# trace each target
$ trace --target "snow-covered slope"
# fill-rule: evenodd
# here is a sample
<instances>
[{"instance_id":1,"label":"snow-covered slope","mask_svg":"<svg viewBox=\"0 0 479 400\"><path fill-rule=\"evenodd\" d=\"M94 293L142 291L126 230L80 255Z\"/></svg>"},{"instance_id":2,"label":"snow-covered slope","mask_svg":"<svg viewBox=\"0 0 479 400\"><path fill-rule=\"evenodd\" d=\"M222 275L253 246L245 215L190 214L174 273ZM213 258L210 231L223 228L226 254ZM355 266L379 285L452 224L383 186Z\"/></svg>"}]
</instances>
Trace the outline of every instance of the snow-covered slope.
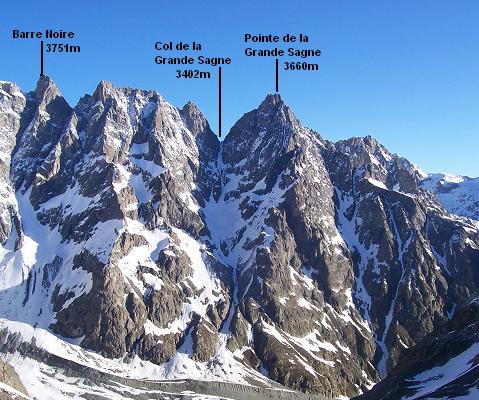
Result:
<instances>
[{"instance_id":1,"label":"snow-covered slope","mask_svg":"<svg viewBox=\"0 0 479 400\"><path fill-rule=\"evenodd\" d=\"M471 178L464 176L445 174L431 174L420 184L423 188L430 191L436 195L447 210L454 214L468 218L479 220L479 178Z\"/></svg>"}]
</instances>

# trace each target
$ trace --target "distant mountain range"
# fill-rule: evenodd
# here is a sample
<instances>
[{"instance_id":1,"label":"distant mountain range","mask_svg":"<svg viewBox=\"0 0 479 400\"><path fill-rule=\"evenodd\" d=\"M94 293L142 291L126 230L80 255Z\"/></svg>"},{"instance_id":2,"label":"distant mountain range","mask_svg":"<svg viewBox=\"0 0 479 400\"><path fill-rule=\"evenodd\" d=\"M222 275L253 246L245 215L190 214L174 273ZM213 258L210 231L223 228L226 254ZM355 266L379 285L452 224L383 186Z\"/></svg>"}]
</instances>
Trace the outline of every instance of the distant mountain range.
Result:
<instances>
[{"instance_id":1,"label":"distant mountain range","mask_svg":"<svg viewBox=\"0 0 479 400\"><path fill-rule=\"evenodd\" d=\"M422 183L423 188L436 194L442 204L450 213L469 218L479 220L479 178L474 179L464 176L458 176L447 174L430 174Z\"/></svg>"}]
</instances>

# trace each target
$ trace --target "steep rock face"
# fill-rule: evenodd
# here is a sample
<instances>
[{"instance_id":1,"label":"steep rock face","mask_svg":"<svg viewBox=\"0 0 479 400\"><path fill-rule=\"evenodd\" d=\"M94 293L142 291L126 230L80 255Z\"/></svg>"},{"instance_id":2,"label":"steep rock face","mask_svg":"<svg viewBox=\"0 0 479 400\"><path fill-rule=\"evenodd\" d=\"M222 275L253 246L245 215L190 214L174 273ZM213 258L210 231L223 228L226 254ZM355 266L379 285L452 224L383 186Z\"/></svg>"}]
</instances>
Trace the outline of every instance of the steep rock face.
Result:
<instances>
[{"instance_id":1,"label":"steep rock face","mask_svg":"<svg viewBox=\"0 0 479 400\"><path fill-rule=\"evenodd\" d=\"M33 102L32 107L32 115L25 116L31 119L23 132L19 135L17 147L15 154L12 160L12 179L14 187L18 190L23 185L24 190L30 186L36 177L36 174L40 166L52 151L58 140L71 113L71 109L65 100L61 95L59 90L51 80L47 76L42 76L38 81L36 89L30 96Z\"/></svg>"},{"instance_id":2,"label":"steep rock face","mask_svg":"<svg viewBox=\"0 0 479 400\"><path fill-rule=\"evenodd\" d=\"M361 317L352 306L351 291L354 276L349 260L345 256L335 224L334 191L321 155L322 141L314 132L304 128L278 95L269 95L258 109L244 115L232 129L224 141L222 155L224 165L222 207L233 214L228 220L238 221L224 247L230 264L234 264L237 284L236 299L239 307L233 319L234 328L230 343L230 349L240 348L244 356L256 354L259 363L273 379L294 388L328 394L353 394L377 378L376 371L369 366L375 351L371 345L371 333Z\"/></svg>"},{"instance_id":3,"label":"steep rock face","mask_svg":"<svg viewBox=\"0 0 479 400\"><path fill-rule=\"evenodd\" d=\"M182 111L171 106L155 93L128 89L118 89L103 81L92 96L85 96L74 110L68 107L52 82L42 77L33 96L36 102L32 119L25 131L19 133L19 143L12 162L15 172L11 175L13 183L18 188L17 197L27 242L19 251L9 247L12 260L3 267L18 285L4 292L2 296L22 303L23 309L4 308L6 315L51 329L67 338L79 339L82 345L109 357L121 357L137 348L141 356L158 363L167 361L176 351L177 345L193 332L196 315L203 315L208 306L223 308L229 301L229 272L208 253L207 248L196 240L206 231L198 211L199 203L210 197L218 179L208 171L216 161L219 145L202 114L190 103ZM20 276L16 260L35 250L35 257L23 263ZM44 237L50 241L45 247Z\"/></svg>"},{"instance_id":4,"label":"steep rock face","mask_svg":"<svg viewBox=\"0 0 479 400\"><path fill-rule=\"evenodd\" d=\"M17 134L25 126L25 119L21 118L25 110L28 115L28 108L26 97L15 84L6 82L0 82L0 241L3 246L10 235L15 225L19 229L18 216L15 206L14 193L10 180L10 174L11 156L16 144ZM20 237L21 231L16 233Z\"/></svg>"},{"instance_id":5,"label":"steep rock face","mask_svg":"<svg viewBox=\"0 0 479 400\"><path fill-rule=\"evenodd\" d=\"M69 107L52 81L44 76L31 94L22 94L14 85L3 83L0 91L2 142L2 233L0 310L2 327L17 332L19 321L63 337L62 346L79 345L111 360L120 358L134 369L139 358L161 366L161 377L210 379L271 385L270 379L295 389L332 396L353 396L365 391L397 365L402 353L441 327L467 299L479 293L479 236L477 222L449 214L434 193L424 189L425 174L407 160L391 154L371 137L331 143L303 126L278 95L268 95L259 108L243 115L220 145L200 110L192 102L177 110L154 92L115 87L102 81L92 95L85 95L74 109ZM79 359L94 366L98 361L85 352Z\"/></svg>"},{"instance_id":6,"label":"steep rock face","mask_svg":"<svg viewBox=\"0 0 479 400\"><path fill-rule=\"evenodd\" d=\"M354 139L327 145L325 155L331 178L336 188L336 199L338 218L338 225L351 253L356 278L353 293L354 300L374 331L378 349L376 359L379 371L384 377L389 368L394 366L401 351L420 340L447 320L457 304L464 304L478 289L477 267L479 263L477 242L478 238L474 222L452 217L445 211L435 197L419 187L423 174L406 160L391 154L373 139L369 137L362 139Z\"/></svg>"}]
</instances>

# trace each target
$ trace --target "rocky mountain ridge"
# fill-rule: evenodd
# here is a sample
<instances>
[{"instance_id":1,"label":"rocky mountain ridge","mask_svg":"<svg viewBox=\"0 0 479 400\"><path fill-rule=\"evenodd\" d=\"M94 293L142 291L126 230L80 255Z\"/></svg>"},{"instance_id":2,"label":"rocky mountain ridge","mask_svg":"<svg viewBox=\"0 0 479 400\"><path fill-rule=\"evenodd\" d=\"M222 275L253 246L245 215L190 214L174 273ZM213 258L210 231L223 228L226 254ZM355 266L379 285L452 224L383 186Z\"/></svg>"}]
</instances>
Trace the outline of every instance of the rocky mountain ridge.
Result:
<instances>
[{"instance_id":1,"label":"rocky mountain ridge","mask_svg":"<svg viewBox=\"0 0 479 400\"><path fill-rule=\"evenodd\" d=\"M477 220L451 214L425 184L427 178L413 163L390 153L371 136L332 143L310 129L304 128L279 95L268 95L258 108L242 116L221 144L196 106L190 102L178 110L154 92L117 87L102 81L92 95L85 96L71 109L49 77L41 77L35 91L25 95L13 83L0 83L0 195L0 284L0 312L5 355L21 376L25 359L10 342L34 343L51 354L121 376L129 376L136 367L136 378L217 380L271 388L276 382L296 390L334 397L351 397L366 391L396 367L402 353L444 325L457 309L479 294L479 234ZM39 380L54 394L60 390L47 378L49 366L30 359ZM37 390L36 383L23 382L27 390Z\"/></svg>"}]
</instances>

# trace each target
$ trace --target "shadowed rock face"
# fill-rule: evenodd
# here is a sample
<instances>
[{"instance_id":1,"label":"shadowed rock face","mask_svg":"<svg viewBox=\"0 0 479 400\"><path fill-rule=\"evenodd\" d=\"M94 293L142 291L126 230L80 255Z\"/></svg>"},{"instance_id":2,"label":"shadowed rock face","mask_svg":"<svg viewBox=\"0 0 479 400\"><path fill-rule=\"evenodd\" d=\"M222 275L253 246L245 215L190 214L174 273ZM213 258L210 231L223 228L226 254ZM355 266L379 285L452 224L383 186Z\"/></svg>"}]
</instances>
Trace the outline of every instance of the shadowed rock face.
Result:
<instances>
[{"instance_id":1,"label":"shadowed rock face","mask_svg":"<svg viewBox=\"0 0 479 400\"><path fill-rule=\"evenodd\" d=\"M44 76L33 93L23 94L11 83L0 84L1 175L0 232L4 254L0 267L3 278L0 311L5 321L19 321L45 329L109 358L139 358L163 365L172 378L192 377L190 368L201 370L205 377L225 380L238 371L251 382L269 378L294 389L331 396L353 396L367 390L396 366L405 349L411 347L445 325L455 310L479 292L479 236L477 222L449 214L433 194L423 188L424 174L405 159L391 154L371 137L329 143L312 130L304 128L279 95L268 95L258 108L241 117L221 145L198 108L192 102L177 110L154 92L115 87L102 81L92 95L85 95L74 109L69 107L52 81Z\"/></svg>"}]
</instances>

